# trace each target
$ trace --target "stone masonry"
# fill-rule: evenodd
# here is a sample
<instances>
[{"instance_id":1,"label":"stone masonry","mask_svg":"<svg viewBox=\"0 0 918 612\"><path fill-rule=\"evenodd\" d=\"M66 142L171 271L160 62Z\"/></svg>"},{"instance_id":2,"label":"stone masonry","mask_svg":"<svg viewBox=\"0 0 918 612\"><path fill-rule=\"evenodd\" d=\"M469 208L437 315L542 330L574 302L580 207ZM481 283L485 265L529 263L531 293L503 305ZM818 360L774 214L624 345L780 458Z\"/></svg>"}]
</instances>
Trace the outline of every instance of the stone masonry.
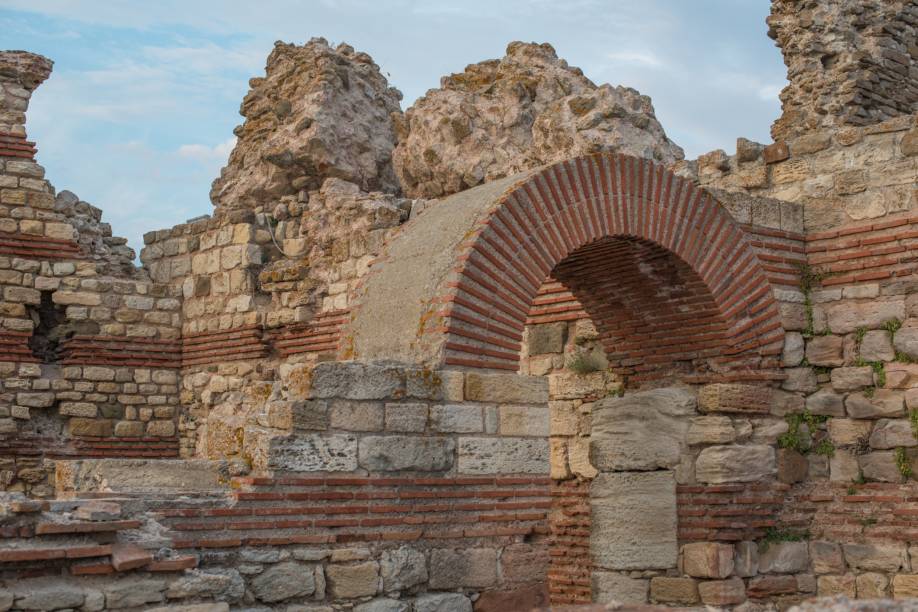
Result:
<instances>
[{"instance_id":1,"label":"stone masonry","mask_svg":"<svg viewBox=\"0 0 918 612\"><path fill-rule=\"evenodd\" d=\"M789 80L770 144L738 139L735 153L718 150L689 161L665 134L648 98L627 87L594 84L545 44L512 42L505 57L467 66L402 112L399 93L367 54L317 38L301 46L277 43L242 104L237 145L211 192L214 214L146 234L140 261L89 202L49 184L24 127L29 98L51 74L51 61L24 51L0 52L0 610L491 612L588 603L765 610L860 609L857 600L918 597L918 141L915 2L773 1L768 27L786 60Z\"/></svg>"}]
</instances>

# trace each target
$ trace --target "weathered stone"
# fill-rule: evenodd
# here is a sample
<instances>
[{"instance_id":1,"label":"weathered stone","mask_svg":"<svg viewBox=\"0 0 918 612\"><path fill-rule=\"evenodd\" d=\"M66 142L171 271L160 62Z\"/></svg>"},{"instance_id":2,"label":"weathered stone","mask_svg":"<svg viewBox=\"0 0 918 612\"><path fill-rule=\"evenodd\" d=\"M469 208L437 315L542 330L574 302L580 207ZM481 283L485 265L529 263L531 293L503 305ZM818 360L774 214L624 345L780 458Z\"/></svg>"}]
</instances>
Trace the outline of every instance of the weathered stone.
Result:
<instances>
[{"instance_id":1,"label":"weathered stone","mask_svg":"<svg viewBox=\"0 0 918 612\"><path fill-rule=\"evenodd\" d=\"M16 610L55 610L67 608L76 608L84 604L85 596L84 592L79 586L65 583L57 583L46 580L23 580L11 585L15 589L13 594L16 601Z\"/></svg>"},{"instance_id":2,"label":"weathered stone","mask_svg":"<svg viewBox=\"0 0 918 612\"><path fill-rule=\"evenodd\" d=\"M590 498L592 522L590 538L591 554L596 568L615 570L673 568L677 562L675 481L671 473L664 471L647 472L601 473L591 483ZM655 508L654 513L648 513L646 508Z\"/></svg>"},{"instance_id":3,"label":"weathered stone","mask_svg":"<svg viewBox=\"0 0 918 612\"><path fill-rule=\"evenodd\" d=\"M483 431L483 415L481 406L474 404L452 405L433 406L430 410L430 421L431 429L438 432L451 433L477 433Z\"/></svg>"},{"instance_id":4,"label":"weathered stone","mask_svg":"<svg viewBox=\"0 0 918 612\"><path fill-rule=\"evenodd\" d=\"M843 350L843 337L830 335L828 336L817 336L808 340L806 350L806 358L811 365L818 366L840 366L844 363Z\"/></svg>"},{"instance_id":5,"label":"weathered stone","mask_svg":"<svg viewBox=\"0 0 918 612\"><path fill-rule=\"evenodd\" d=\"M162 579L128 578L104 585L102 589L105 595L106 604L107 608L125 608L163 601L163 595L166 585Z\"/></svg>"},{"instance_id":6,"label":"weathered stone","mask_svg":"<svg viewBox=\"0 0 918 612\"><path fill-rule=\"evenodd\" d=\"M893 341L895 351L903 354L909 358L914 360L918 360L918 325L912 325L903 327L896 332Z\"/></svg>"},{"instance_id":7,"label":"weathered stone","mask_svg":"<svg viewBox=\"0 0 918 612\"><path fill-rule=\"evenodd\" d=\"M355 400L376 400L394 398L405 386L405 371L396 367L352 362L328 362L319 364L312 370L310 397L321 399L336 398Z\"/></svg>"},{"instance_id":8,"label":"weathered stone","mask_svg":"<svg viewBox=\"0 0 918 612\"><path fill-rule=\"evenodd\" d=\"M809 556L807 542L778 542L769 544L765 550L759 554L759 573L776 573L787 574L803 572L809 568Z\"/></svg>"},{"instance_id":9,"label":"weathered stone","mask_svg":"<svg viewBox=\"0 0 918 612\"><path fill-rule=\"evenodd\" d=\"M482 588L492 586L498 581L497 570L498 550L487 548L471 548L469 549L435 549L430 552L430 587L434 589L452 589L466 587Z\"/></svg>"},{"instance_id":10,"label":"weathered stone","mask_svg":"<svg viewBox=\"0 0 918 612\"><path fill-rule=\"evenodd\" d=\"M771 575L754 577L749 580L746 592L747 596L754 598L763 598L796 593L798 585L795 577L788 575Z\"/></svg>"},{"instance_id":11,"label":"weathered stone","mask_svg":"<svg viewBox=\"0 0 918 612\"><path fill-rule=\"evenodd\" d=\"M385 428L390 431L407 432L422 432L426 429L428 417L428 408L426 404L404 403L391 403L385 405Z\"/></svg>"},{"instance_id":12,"label":"weathered stone","mask_svg":"<svg viewBox=\"0 0 918 612\"><path fill-rule=\"evenodd\" d=\"M844 397L827 389L823 389L816 393L811 395L806 398L806 409L815 415L838 417L845 416Z\"/></svg>"},{"instance_id":13,"label":"weathered stone","mask_svg":"<svg viewBox=\"0 0 918 612\"><path fill-rule=\"evenodd\" d=\"M726 606L740 604L746 600L746 592L745 585L742 579L738 578L731 578L731 579L719 581L703 581L698 584L698 590L702 603L711 606Z\"/></svg>"},{"instance_id":14,"label":"weathered stone","mask_svg":"<svg viewBox=\"0 0 918 612\"><path fill-rule=\"evenodd\" d=\"M820 597L840 596L839 595L854 598L856 593L856 583L854 574L846 574L842 575L827 575L819 576L817 580L817 592Z\"/></svg>"},{"instance_id":15,"label":"weathered stone","mask_svg":"<svg viewBox=\"0 0 918 612\"><path fill-rule=\"evenodd\" d=\"M853 332L862 327L868 329L878 329L886 322L894 319L901 320L905 318L904 303L903 299L893 299L889 300L873 300L869 302L858 302L846 301L831 305L826 310L828 326L834 334L844 334Z\"/></svg>"},{"instance_id":16,"label":"weathered stone","mask_svg":"<svg viewBox=\"0 0 918 612\"><path fill-rule=\"evenodd\" d=\"M559 353L563 352L567 324L563 322L529 326L527 329L527 342L530 355L535 355L551 353Z\"/></svg>"},{"instance_id":17,"label":"weathered stone","mask_svg":"<svg viewBox=\"0 0 918 612\"><path fill-rule=\"evenodd\" d=\"M805 348L804 339L801 333L792 331L786 332L782 354L782 365L786 367L794 367L799 365L802 361L805 355Z\"/></svg>"},{"instance_id":18,"label":"weathered stone","mask_svg":"<svg viewBox=\"0 0 918 612\"><path fill-rule=\"evenodd\" d=\"M541 581L549 570L549 557L548 552L544 546L540 544L517 543L506 546L500 554L500 574L503 583L529 583Z\"/></svg>"},{"instance_id":19,"label":"weathered stone","mask_svg":"<svg viewBox=\"0 0 918 612\"><path fill-rule=\"evenodd\" d=\"M539 474L548 474L549 466L548 439L539 438L488 438L460 437L458 455L458 469L461 474L509 474L516 473Z\"/></svg>"},{"instance_id":20,"label":"weathered stone","mask_svg":"<svg viewBox=\"0 0 918 612\"><path fill-rule=\"evenodd\" d=\"M691 418L688 429L685 435L685 442L690 445L699 444L724 444L733 442L736 438L736 432L731 418L723 416L701 416Z\"/></svg>"},{"instance_id":21,"label":"weathered stone","mask_svg":"<svg viewBox=\"0 0 918 612\"><path fill-rule=\"evenodd\" d=\"M640 604L647 603L648 597L649 579L633 578L627 575L611 572L594 570L591 574L592 592L595 603L602 604L609 603L613 601L620 602L624 604Z\"/></svg>"},{"instance_id":22,"label":"weathered stone","mask_svg":"<svg viewBox=\"0 0 918 612\"><path fill-rule=\"evenodd\" d=\"M211 569L205 570L193 569L186 572L180 577L170 583L165 596L170 599L179 599L197 597L229 601L239 600L245 592L245 584L239 572L234 569Z\"/></svg>"},{"instance_id":23,"label":"weathered stone","mask_svg":"<svg viewBox=\"0 0 918 612\"><path fill-rule=\"evenodd\" d=\"M849 483L859 478L861 474L858 459L854 454L848 451L837 448L830 460L830 480L837 482L842 482Z\"/></svg>"},{"instance_id":24,"label":"weathered stone","mask_svg":"<svg viewBox=\"0 0 918 612\"><path fill-rule=\"evenodd\" d=\"M353 608L354 612L409 612L410 608L410 603L393 599L376 599L369 602L357 605Z\"/></svg>"},{"instance_id":25,"label":"weathered stone","mask_svg":"<svg viewBox=\"0 0 918 612\"><path fill-rule=\"evenodd\" d=\"M650 579L650 597L652 601L662 603L687 605L697 603L699 599L698 587L696 581L690 578L658 576Z\"/></svg>"},{"instance_id":26,"label":"weathered stone","mask_svg":"<svg viewBox=\"0 0 918 612\"><path fill-rule=\"evenodd\" d=\"M643 470L673 467L679 463L681 450L689 423L688 416L694 413L695 399L690 392L679 389L661 389L630 394L617 398L608 398L596 403L593 408L590 447L590 462L601 471Z\"/></svg>"},{"instance_id":27,"label":"weathered stone","mask_svg":"<svg viewBox=\"0 0 918 612\"><path fill-rule=\"evenodd\" d=\"M437 197L470 188L477 184L581 154L611 149L669 163L682 158L682 150L667 139L654 114L650 99L631 89L606 85L598 87L557 57L551 45L511 42L504 57L468 66L464 72L442 78L440 88L429 91L406 112L393 160L403 187L410 197Z\"/></svg>"},{"instance_id":28,"label":"weathered stone","mask_svg":"<svg viewBox=\"0 0 918 612\"><path fill-rule=\"evenodd\" d=\"M776 453L777 463L777 475L779 481L787 484L791 484L805 480L807 476L809 465L806 457L800 453L792 449L784 448L779 448Z\"/></svg>"},{"instance_id":29,"label":"weathered stone","mask_svg":"<svg viewBox=\"0 0 918 612\"><path fill-rule=\"evenodd\" d=\"M272 566L251 580L249 585L256 598L267 603L271 603L281 601L295 597L312 594L316 590L315 574L312 566L289 561Z\"/></svg>"},{"instance_id":30,"label":"weathered stone","mask_svg":"<svg viewBox=\"0 0 918 612\"><path fill-rule=\"evenodd\" d=\"M548 402L548 386L545 377L523 376L512 374L492 374L470 373L466 375L465 388L465 396L467 400L504 404L542 404Z\"/></svg>"},{"instance_id":31,"label":"weathered stone","mask_svg":"<svg viewBox=\"0 0 918 612\"><path fill-rule=\"evenodd\" d=\"M858 456L858 465L864 478L875 481L886 482L898 482L904 479L898 467L894 451L877 451Z\"/></svg>"},{"instance_id":32,"label":"weathered stone","mask_svg":"<svg viewBox=\"0 0 918 612\"><path fill-rule=\"evenodd\" d=\"M384 423L384 409L382 404L374 402L359 402L333 401L329 411L329 423L332 428L347 431L379 431L383 429Z\"/></svg>"},{"instance_id":33,"label":"weathered stone","mask_svg":"<svg viewBox=\"0 0 918 612\"><path fill-rule=\"evenodd\" d=\"M387 592L403 590L424 583L428 577L426 565L426 558L422 552L406 546L397 549L385 551L382 555L380 562L381 575L383 580L383 590Z\"/></svg>"},{"instance_id":34,"label":"weathered stone","mask_svg":"<svg viewBox=\"0 0 918 612\"><path fill-rule=\"evenodd\" d=\"M875 449L890 449L898 447L907 447L918 446L918 441L913 433L911 423L906 419L897 419L893 420L885 419L880 419L876 423L870 436L869 441L870 446Z\"/></svg>"},{"instance_id":35,"label":"weathered stone","mask_svg":"<svg viewBox=\"0 0 918 612\"><path fill-rule=\"evenodd\" d=\"M858 597L864 599L881 599L889 596L889 588L890 582L888 577L879 573L868 572L868 573L859 574L856 578L856 584Z\"/></svg>"},{"instance_id":36,"label":"weathered stone","mask_svg":"<svg viewBox=\"0 0 918 612\"><path fill-rule=\"evenodd\" d=\"M417 598L414 603L414 612L472 612L472 604L469 598L461 594L453 593L441 593L437 594L428 594Z\"/></svg>"},{"instance_id":37,"label":"weathered stone","mask_svg":"<svg viewBox=\"0 0 918 612\"><path fill-rule=\"evenodd\" d=\"M442 471L453 467L456 444L452 438L435 438L403 436L366 436L359 441L359 465L373 471L397 471L401 470Z\"/></svg>"},{"instance_id":38,"label":"weathered stone","mask_svg":"<svg viewBox=\"0 0 918 612\"><path fill-rule=\"evenodd\" d=\"M728 383L715 383L702 386L698 394L698 408L702 412L759 413L768 413L770 409L772 400L772 391L769 387Z\"/></svg>"},{"instance_id":39,"label":"weathered stone","mask_svg":"<svg viewBox=\"0 0 918 612\"><path fill-rule=\"evenodd\" d=\"M706 542L685 544L682 548L681 553L682 572L690 576L704 578L725 578L733 572L734 564L734 550L732 545Z\"/></svg>"},{"instance_id":40,"label":"weathered stone","mask_svg":"<svg viewBox=\"0 0 918 612\"><path fill-rule=\"evenodd\" d=\"M844 544L843 549L845 558L849 566L854 570L863 571L894 572L909 568L907 550L905 544Z\"/></svg>"},{"instance_id":41,"label":"weathered stone","mask_svg":"<svg viewBox=\"0 0 918 612\"><path fill-rule=\"evenodd\" d=\"M547 437L549 433L549 406L528 406L506 405L499 407L499 433L503 436L524 436Z\"/></svg>"},{"instance_id":42,"label":"weathered stone","mask_svg":"<svg viewBox=\"0 0 918 612\"><path fill-rule=\"evenodd\" d=\"M331 564L326 567L326 572L332 596L336 598L352 598L376 595L379 585L379 567L377 562L366 562L353 565L345 565Z\"/></svg>"},{"instance_id":43,"label":"weathered stone","mask_svg":"<svg viewBox=\"0 0 918 612\"><path fill-rule=\"evenodd\" d=\"M842 574L845 570L845 561L843 556L841 547L836 542L822 541L812 541L809 545L809 552L813 567L813 571L818 574Z\"/></svg>"},{"instance_id":44,"label":"weathered stone","mask_svg":"<svg viewBox=\"0 0 918 612\"><path fill-rule=\"evenodd\" d=\"M548 604L549 599L546 585L535 584L507 590L506 589L489 591L480 594L474 605L475 612L507 612L513 610L529 610L545 608Z\"/></svg>"},{"instance_id":45,"label":"weathered stone","mask_svg":"<svg viewBox=\"0 0 918 612\"><path fill-rule=\"evenodd\" d=\"M734 544L734 565L733 572L736 576L743 577L749 577L754 576L758 573L759 557L759 551L757 542L747 541L742 541Z\"/></svg>"},{"instance_id":46,"label":"weathered stone","mask_svg":"<svg viewBox=\"0 0 918 612\"><path fill-rule=\"evenodd\" d=\"M895 356L893 345L888 331L882 330L872 330L865 333L859 348L859 356L866 361L892 361Z\"/></svg>"},{"instance_id":47,"label":"weathered stone","mask_svg":"<svg viewBox=\"0 0 918 612\"><path fill-rule=\"evenodd\" d=\"M832 418L827 423L829 438L836 447L841 446L847 446L857 444L860 440L865 439L869 436L872 426L872 422L863 420L842 418Z\"/></svg>"},{"instance_id":48,"label":"weathered stone","mask_svg":"<svg viewBox=\"0 0 918 612\"><path fill-rule=\"evenodd\" d=\"M867 366L861 367L841 367L833 369L831 373L831 379L832 387L837 391L850 391L873 385L873 371L871 367Z\"/></svg>"},{"instance_id":49,"label":"weathered stone","mask_svg":"<svg viewBox=\"0 0 918 612\"><path fill-rule=\"evenodd\" d=\"M275 469L295 471L338 471L347 472L355 470L358 464L358 449L357 436L352 434L334 434L330 435L314 434L301 434L293 436L271 438L269 456L269 465Z\"/></svg>"},{"instance_id":50,"label":"weathered stone","mask_svg":"<svg viewBox=\"0 0 918 612\"><path fill-rule=\"evenodd\" d=\"M812 393L818 390L818 386L815 374L812 368L808 367L800 367L796 368L786 368L784 371L787 377L782 383L782 390L804 393Z\"/></svg>"},{"instance_id":51,"label":"weathered stone","mask_svg":"<svg viewBox=\"0 0 918 612\"><path fill-rule=\"evenodd\" d=\"M904 396L901 392L887 389L882 389L875 392L869 397L862 393L855 393L848 395L845 401L847 411L849 416L856 419L872 419L905 416Z\"/></svg>"},{"instance_id":52,"label":"weathered stone","mask_svg":"<svg viewBox=\"0 0 918 612\"><path fill-rule=\"evenodd\" d=\"M892 588L893 596L897 599L913 598L918 597L918 575L914 574L897 574L892 579Z\"/></svg>"},{"instance_id":53,"label":"weathered stone","mask_svg":"<svg viewBox=\"0 0 918 612\"><path fill-rule=\"evenodd\" d=\"M254 80L240 110L247 120L237 132L239 138L227 164L211 189L211 198L216 206L254 208L264 201L275 201L284 195L294 195L302 188L317 188L326 177L344 178L366 190L397 191L398 185L391 164L391 153L396 141L394 121L401 113L399 107L400 93L389 86L379 69L366 54L356 52L346 44L332 49L324 39L315 38L302 46L277 42L267 61L266 77ZM350 117L346 124L337 120L342 116Z\"/></svg>"},{"instance_id":54,"label":"weathered stone","mask_svg":"<svg viewBox=\"0 0 918 612\"><path fill-rule=\"evenodd\" d=\"M696 477L699 481L714 484L733 482L749 482L758 480L776 473L775 454L773 447L762 445L731 445L727 446L713 446L703 449L696 460Z\"/></svg>"}]
</instances>

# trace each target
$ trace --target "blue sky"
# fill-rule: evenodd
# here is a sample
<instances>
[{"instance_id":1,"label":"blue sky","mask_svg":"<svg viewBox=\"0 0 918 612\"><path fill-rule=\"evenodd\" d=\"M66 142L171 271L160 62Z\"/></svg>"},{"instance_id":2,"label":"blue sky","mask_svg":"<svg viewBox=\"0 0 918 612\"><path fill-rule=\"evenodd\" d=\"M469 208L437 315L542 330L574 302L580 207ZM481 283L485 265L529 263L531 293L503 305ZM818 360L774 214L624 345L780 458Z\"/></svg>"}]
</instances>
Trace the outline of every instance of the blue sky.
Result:
<instances>
[{"instance_id":1,"label":"blue sky","mask_svg":"<svg viewBox=\"0 0 918 612\"><path fill-rule=\"evenodd\" d=\"M550 42L560 55L596 82L628 85L650 96L667 134L693 157L719 147L732 152L738 135L769 143L768 128L781 111L777 95L786 80L780 52L766 35L767 0L259 0L107 0L0 0L0 48L33 50L56 61L51 78L34 94L27 129L39 149L38 159L57 190L68 189L104 210L104 218L138 250L145 231L168 227L197 215L211 213L208 190L232 147L232 128L242 121L238 111L249 77L263 75L265 59L275 40L301 43L316 35L335 43L344 41L372 55L392 84L404 92L403 108L438 83L440 76L462 70L467 64L502 56L508 41Z\"/></svg>"}]
</instances>

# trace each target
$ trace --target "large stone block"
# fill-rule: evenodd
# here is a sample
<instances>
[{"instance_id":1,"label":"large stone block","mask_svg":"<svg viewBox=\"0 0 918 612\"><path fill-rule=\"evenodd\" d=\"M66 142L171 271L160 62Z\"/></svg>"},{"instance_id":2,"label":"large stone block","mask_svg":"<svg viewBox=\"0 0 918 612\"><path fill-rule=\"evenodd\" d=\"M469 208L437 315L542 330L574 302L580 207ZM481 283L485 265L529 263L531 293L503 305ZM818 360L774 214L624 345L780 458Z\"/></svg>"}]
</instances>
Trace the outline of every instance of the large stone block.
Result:
<instances>
[{"instance_id":1,"label":"large stone block","mask_svg":"<svg viewBox=\"0 0 918 612\"><path fill-rule=\"evenodd\" d=\"M529 355L535 355L551 353L559 353L563 351L564 345L564 339L568 323L562 322L528 326L528 332L527 341Z\"/></svg>"},{"instance_id":2,"label":"large stone block","mask_svg":"<svg viewBox=\"0 0 918 612\"><path fill-rule=\"evenodd\" d=\"M430 575L429 586L433 589L482 588L493 586L497 583L498 577L497 566L499 553L497 549L485 548L472 548L468 549L433 549L430 554Z\"/></svg>"},{"instance_id":3,"label":"large stone block","mask_svg":"<svg viewBox=\"0 0 918 612\"><path fill-rule=\"evenodd\" d=\"M353 362L326 362L317 364L312 373L310 395L314 398L339 398L357 400L374 400L394 398L404 393L405 385L405 371L397 367Z\"/></svg>"},{"instance_id":4,"label":"large stone block","mask_svg":"<svg viewBox=\"0 0 918 612\"><path fill-rule=\"evenodd\" d=\"M918 597L918 575L912 574L896 574L892 580L892 589L894 598L899 599L914 598Z\"/></svg>"},{"instance_id":5,"label":"large stone block","mask_svg":"<svg viewBox=\"0 0 918 612\"><path fill-rule=\"evenodd\" d=\"M428 594L417 598L414 603L414 612L472 612L472 604L469 598L464 595L456 593L438 593L436 594Z\"/></svg>"},{"instance_id":6,"label":"large stone block","mask_svg":"<svg viewBox=\"0 0 918 612\"><path fill-rule=\"evenodd\" d=\"M832 418L827 423L828 434L832 442L835 446L846 446L856 444L863 439L867 439L871 431L872 422L858 419L836 418Z\"/></svg>"},{"instance_id":7,"label":"large stone block","mask_svg":"<svg viewBox=\"0 0 918 612\"><path fill-rule=\"evenodd\" d=\"M375 595L379 587L379 564L373 561L349 565L332 564L327 566L326 573L333 598L355 598Z\"/></svg>"},{"instance_id":8,"label":"large stone block","mask_svg":"<svg viewBox=\"0 0 918 612\"><path fill-rule=\"evenodd\" d=\"M861 302L845 301L831 305L826 310L827 320L829 328L834 334L844 334L853 332L861 327L869 329L879 329L886 322L893 319L901 320L905 318L905 305L902 297L882 300L872 300L868 302Z\"/></svg>"},{"instance_id":9,"label":"large stone block","mask_svg":"<svg viewBox=\"0 0 918 612\"><path fill-rule=\"evenodd\" d=\"M734 570L734 547L728 544L709 542L688 543L682 547L681 555L682 571L689 576L704 578L727 578Z\"/></svg>"},{"instance_id":10,"label":"large stone block","mask_svg":"<svg viewBox=\"0 0 918 612\"><path fill-rule=\"evenodd\" d=\"M845 572L845 561L840 545L834 542L826 541L812 541L809 545L810 557L812 561L813 571L818 574L839 574Z\"/></svg>"},{"instance_id":11,"label":"large stone block","mask_svg":"<svg viewBox=\"0 0 918 612\"><path fill-rule=\"evenodd\" d=\"M807 341L806 354L807 361L814 366L826 366L835 367L840 366L844 363L843 348L843 338L839 336L827 335L829 336L816 336Z\"/></svg>"},{"instance_id":12,"label":"large stone block","mask_svg":"<svg viewBox=\"0 0 918 612\"><path fill-rule=\"evenodd\" d=\"M461 474L503 474L522 473L547 475L549 471L549 449L548 440L543 438L512 438L508 437L492 438L460 437L459 442L459 450L458 469Z\"/></svg>"},{"instance_id":13,"label":"large stone block","mask_svg":"<svg viewBox=\"0 0 918 612\"><path fill-rule=\"evenodd\" d=\"M675 481L672 473L668 471L601 473L591 482L590 499L592 522L590 540L591 554L595 568L611 570L667 569L676 567L678 555Z\"/></svg>"},{"instance_id":14,"label":"large stone block","mask_svg":"<svg viewBox=\"0 0 918 612\"><path fill-rule=\"evenodd\" d=\"M909 568L907 549L904 544L844 544L843 549L845 558L849 566L854 570L862 571L895 572Z\"/></svg>"},{"instance_id":15,"label":"large stone block","mask_svg":"<svg viewBox=\"0 0 918 612\"><path fill-rule=\"evenodd\" d=\"M649 579L634 578L627 575L611 572L593 570L591 578L593 602L600 604L605 604L613 602L618 602L624 604L645 604L648 600Z\"/></svg>"},{"instance_id":16,"label":"large stone block","mask_svg":"<svg viewBox=\"0 0 918 612\"><path fill-rule=\"evenodd\" d=\"M359 441L359 463L361 467L373 471L393 471L406 470L429 471L444 471L453 467L456 444L453 438L440 437L391 436L366 436Z\"/></svg>"},{"instance_id":17,"label":"large stone block","mask_svg":"<svg viewBox=\"0 0 918 612\"><path fill-rule=\"evenodd\" d=\"M703 449L697 458L695 466L696 477L699 481L714 484L732 482L752 482L776 473L775 451L773 447L764 445L729 445L727 446L713 446Z\"/></svg>"},{"instance_id":18,"label":"large stone block","mask_svg":"<svg viewBox=\"0 0 918 612\"><path fill-rule=\"evenodd\" d=\"M544 609L549 603L549 597L547 586L544 582L515 588L487 591L481 593L474 605L475 612L506 612L518 610L527 610Z\"/></svg>"},{"instance_id":19,"label":"large stone block","mask_svg":"<svg viewBox=\"0 0 918 612\"><path fill-rule=\"evenodd\" d=\"M880 449L890 449L900 447L910 447L918 445L918 440L915 438L910 421L906 419L880 419L876 423L870 436L869 443L871 448Z\"/></svg>"},{"instance_id":20,"label":"large stone block","mask_svg":"<svg viewBox=\"0 0 918 612\"><path fill-rule=\"evenodd\" d=\"M530 406L512 405L499 406L499 431L502 436L526 436L547 437L549 433L549 410L547 405Z\"/></svg>"},{"instance_id":21,"label":"large stone block","mask_svg":"<svg viewBox=\"0 0 918 612\"><path fill-rule=\"evenodd\" d=\"M384 591L389 592L410 588L427 581L428 575L425 556L423 552L407 546L403 546L397 549L385 551L382 555L380 565Z\"/></svg>"},{"instance_id":22,"label":"large stone block","mask_svg":"<svg viewBox=\"0 0 918 612\"><path fill-rule=\"evenodd\" d=\"M859 469L863 477L869 480L884 482L900 482L903 478L897 464L894 451L875 451L857 457Z\"/></svg>"},{"instance_id":23,"label":"large stone block","mask_svg":"<svg viewBox=\"0 0 918 612\"><path fill-rule=\"evenodd\" d=\"M525 376L514 374L486 374L474 372L466 374L465 382L465 396L467 400L503 404L539 404L548 402L548 381L543 377Z\"/></svg>"},{"instance_id":24,"label":"large stone block","mask_svg":"<svg viewBox=\"0 0 918 612\"><path fill-rule=\"evenodd\" d=\"M449 404L430 407L430 424L433 431L448 433L477 433L483 431L483 419L482 406L477 404Z\"/></svg>"},{"instance_id":25,"label":"large stone block","mask_svg":"<svg viewBox=\"0 0 918 612\"><path fill-rule=\"evenodd\" d=\"M690 578L659 576L650 579L650 599L654 602L669 604L674 604L689 605L698 603L699 597L697 582Z\"/></svg>"},{"instance_id":26,"label":"large stone block","mask_svg":"<svg viewBox=\"0 0 918 612\"><path fill-rule=\"evenodd\" d=\"M841 367L833 369L830 374L832 386L836 391L851 391L856 390L873 385L874 378L872 368L868 366L858 366L854 367Z\"/></svg>"},{"instance_id":27,"label":"large stone block","mask_svg":"<svg viewBox=\"0 0 918 612\"><path fill-rule=\"evenodd\" d=\"M690 445L701 444L724 444L733 442L736 438L736 432L731 417L710 415L691 418L685 438L686 443Z\"/></svg>"},{"instance_id":28,"label":"large stone block","mask_svg":"<svg viewBox=\"0 0 918 612\"><path fill-rule=\"evenodd\" d=\"M721 607L735 605L743 603L746 599L746 592L745 585L742 579L735 577L727 580L706 581L699 583L698 590L701 600L705 605Z\"/></svg>"},{"instance_id":29,"label":"large stone block","mask_svg":"<svg viewBox=\"0 0 918 612\"><path fill-rule=\"evenodd\" d=\"M869 397L862 393L853 393L847 396L845 402L848 414L851 418L860 419L896 418L905 415L905 409L904 396L902 392L888 389L880 389Z\"/></svg>"},{"instance_id":30,"label":"large stone block","mask_svg":"<svg viewBox=\"0 0 918 612\"><path fill-rule=\"evenodd\" d=\"M918 360L918 325L914 324L904 327L897 331L894 337L894 346L895 350L914 360Z\"/></svg>"},{"instance_id":31,"label":"large stone block","mask_svg":"<svg viewBox=\"0 0 918 612\"><path fill-rule=\"evenodd\" d=\"M759 554L759 573L775 573L790 574L804 572L809 568L809 555L807 542L778 542L769 544L765 550Z\"/></svg>"},{"instance_id":32,"label":"large stone block","mask_svg":"<svg viewBox=\"0 0 918 612\"><path fill-rule=\"evenodd\" d=\"M310 472L315 471L347 472L357 469L358 447L356 435L350 434L301 434L292 436L276 437L270 440L268 466L273 469Z\"/></svg>"},{"instance_id":33,"label":"large stone block","mask_svg":"<svg viewBox=\"0 0 918 612\"><path fill-rule=\"evenodd\" d=\"M689 418L695 411L695 396L688 391L680 389L660 389L631 394L618 398L608 398L596 403L593 408L590 447L591 463L601 471L649 470L674 467L679 463L689 423Z\"/></svg>"}]
</instances>

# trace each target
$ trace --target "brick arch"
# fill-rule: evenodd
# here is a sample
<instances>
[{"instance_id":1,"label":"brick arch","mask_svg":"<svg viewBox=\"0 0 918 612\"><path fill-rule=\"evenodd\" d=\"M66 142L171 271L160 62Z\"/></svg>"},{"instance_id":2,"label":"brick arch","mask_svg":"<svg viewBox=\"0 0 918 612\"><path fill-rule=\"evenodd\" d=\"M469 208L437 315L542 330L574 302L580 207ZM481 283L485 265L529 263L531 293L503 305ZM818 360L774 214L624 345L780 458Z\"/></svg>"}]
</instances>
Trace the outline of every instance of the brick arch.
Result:
<instances>
[{"instance_id":1,"label":"brick arch","mask_svg":"<svg viewBox=\"0 0 918 612\"><path fill-rule=\"evenodd\" d=\"M668 256L673 272L687 291L681 309L699 308L703 316L695 317L699 333L705 338L705 356L710 357L712 370L720 376L735 379L771 378L783 340L783 331L770 284L744 231L709 193L651 161L627 156L600 154L563 161L524 178L498 198L463 241L451 281L447 285L443 325L434 330L445 335L442 358L445 365L502 370L518 369L523 331L540 289L549 277L572 285L578 263L586 264L588 271L572 289L594 321L611 338L639 348L642 330L648 330L648 320L637 307L631 332L614 335L607 329L615 317L601 311L601 300L590 300L590 275L596 275L597 297L616 281L608 272L620 266L626 250L637 266ZM670 317L667 324L678 324L680 316Z\"/></svg>"}]
</instances>

